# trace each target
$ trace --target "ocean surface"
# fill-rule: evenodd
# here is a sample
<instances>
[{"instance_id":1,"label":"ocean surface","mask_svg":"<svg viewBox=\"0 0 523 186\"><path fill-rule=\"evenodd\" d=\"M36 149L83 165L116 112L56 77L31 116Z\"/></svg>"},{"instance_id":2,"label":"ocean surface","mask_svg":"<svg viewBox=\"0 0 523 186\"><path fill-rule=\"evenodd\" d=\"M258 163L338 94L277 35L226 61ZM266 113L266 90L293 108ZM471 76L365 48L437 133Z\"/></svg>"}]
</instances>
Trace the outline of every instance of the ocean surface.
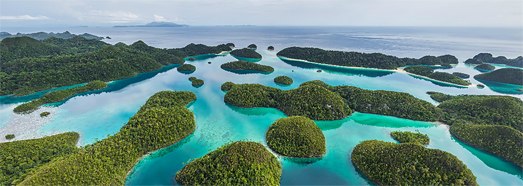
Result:
<instances>
[{"instance_id":1,"label":"ocean surface","mask_svg":"<svg viewBox=\"0 0 523 186\"><path fill-rule=\"evenodd\" d=\"M523 33L522 29L496 28L451 28L373 27L275 27L229 26L166 28L142 28L82 27L60 28L1 28L0 31L29 33L38 31L55 32L89 33L113 38L105 41L111 43L123 42L129 44L141 40L152 46L166 48L182 47L190 43L213 45L232 42L238 47L245 47L253 42L258 45L258 51L264 58L258 63L274 67L275 71L270 74L236 74L222 70L219 65L236 59L229 55L187 62L198 67L195 73L188 75L177 72L173 65L157 71L138 75L132 78L111 82L108 88L94 93L75 97L65 102L46 106L28 115L19 115L12 112L13 108L46 92L24 97L0 96L0 135L15 134L17 140L35 138L70 131L80 132L79 146L91 144L117 132L150 96L161 90L187 90L195 93L198 99L188 108L195 113L197 128L191 136L178 143L150 154L139 161L127 178L126 185L174 185L173 177L185 164L210 152L225 144L235 141L255 141L266 145L265 132L274 121L285 116L280 110L269 108L239 108L225 104L222 99L225 93L220 90L221 84L227 81L238 83L258 83L286 90L295 88L305 81L321 80L333 85L349 85L372 90L387 90L405 92L437 105L428 95L426 91L436 91L454 95L468 94L508 95L523 99L521 86L490 83L483 89L475 87L461 88L414 77L404 73L289 63L281 60L276 56L277 51L290 46L309 46L337 50L368 52L377 52L404 57L421 57L425 55L436 55L451 54L458 57L461 63L451 69L439 69L448 72L465 72L472 76L480 72L461 62L481 52L488 52L513 58L523 54ZM355 113L345 119L334 121L315 121L326 137L327 153L322 159L308 163L294 159L278 157L283 167L281 183L285 185L295 184L368 185L367 181L358 174L350 161L351 150L361 141L375 139L394 142L388 134L392 131L418 131L429 135L430 141L428 148L440 149L454 154L471 169L480 185L523 185L523 173L515 165L462 143L450 136L447 125L431 122L424 122L364 113ZM273 78L280 75L286 75L294 78L294 85L281 86L274 83ZM195 89L187 79L192 76L205 80L205 85ZM43 111L48 111L52 114L44 119L38 116ZM265 50L270 45L275 46L275 51ZM470 78L472 84L485 84ZM498 64L497 68L507 68ZM1 137L0 142L6 142Z\"/></svg>"}]
</instances>

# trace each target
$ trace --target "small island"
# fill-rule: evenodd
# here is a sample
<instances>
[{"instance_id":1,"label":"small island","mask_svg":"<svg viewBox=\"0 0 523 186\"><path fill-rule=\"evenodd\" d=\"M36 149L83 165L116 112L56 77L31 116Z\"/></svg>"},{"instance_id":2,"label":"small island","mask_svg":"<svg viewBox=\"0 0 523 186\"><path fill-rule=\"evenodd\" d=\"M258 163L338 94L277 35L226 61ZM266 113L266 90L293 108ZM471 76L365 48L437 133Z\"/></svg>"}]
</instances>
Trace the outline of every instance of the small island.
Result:
<instances>
[{"instance_id":1,"label":"small island","mask_svg":"<svg viewBox=\"0 0 523 186\"><path fill-rule=\"evenodd\" d=\"M40 112L40 117L46 117L50 115L50 112L42 112L41 114Z\"/></svg>"},{"instance_id":2,"label":"small island","mask_svg":"<svg viewBox=\"0 0 523 186\"><path fill-rule=\"evenodd\" d=\"M231 55L236 58L240 60L252 59L253 62L261 60L262 56L254 50L249 49L245 48L241 49L237 49L230 52Z\"/></svg>"},{"instance_id":3,"label":"small island","mask_svg":"<svg viewBox=\"0 0 523 186\"><path fill-rule=\"evenodd\" d=\"M184 64L182 65L178 67L177 66L177 71L184 74L189 74L193 73L196 69L197 68L193 65L189 64Z\"/></svg>"},{"instance_id":4,"label":"small island","mask_svg":"<svg viewBox=\"0 0 523 186\"><path fill-rule=\"evenodd\" d=\"M352 152L351 160L358 172L376 185L477 185L476 178L470 169L460 160L455 156L447 152L436 149L430 149L417 144L407 143L396 144L394 143L375 140L369 140L361 143L356 146Z\"/></svg>"},{"instance_id":5,"label":"small island","mask_svg":"<svg viewBox=\"0 0 523 186\"><path fill-rule=\"evenodd\" d=\"M287 76L276 76L278 77L274 78L274 82L278 84L285 85L291 85L293 83L293 79Z\"/></svg>"},{"instance_id":6,"label":"small island","mask_svg":"<svg viewBox=\"0 0 523 186\"><path fill-rule=\"evenodd\" d=\"M453 98L454 96L449 95L438 92L430 91L427 92L427 93L434 101L441 102L448 100Z\"/></svg>"},{"instance_id":7,"label":"small island","mask_svg":"<svg viewBox=\"0 0 523 186\"><path fill-rule=\"evenodd\" d=\"M267 50L271 51L275 50L274 46L268 46Z\"/></svg>"},{"instance_id":8,"label":"small island","mask_svg":"<svg viewBox=\"0 0 523 186\"><path fill-rule=\"evenodd\" d=\"M473 68L481 72L489 72L494 70L495 68L494 66L486 63L482 63L484 64L477 65L477 66Z\"/></svg>"},{"instance_id":9,"label":"small island","mask_svg":"<svg viewBox=\"0 0 523 186\"><path fill-rule=\"evenodd\" d=\"M15 135L13 134L9 134L5 135L5 137L6 140L11 140L15 138Z\"/></svg>"},{"instance_id":10,"label":"small island","mask_svg":"<svg viewBox=\"0 0 523 186\"><path fill-rule=\"evenodd\" d=\"M284 156L304 158L320 157L324 155L326 151L325 138L321 130L314 122L314 121L306 117L300 116L293 116L291 117L279 119L270 126L266 134L267 143L270 148L279 154Z\"/></svg>"},{"instance_id":11,"label":"small island","mask_svg":"<svg viewBox=\"0 0 523 186\"><path fill-rule=\"evenodd\" d=\"M480 74L479 74L473 77L479 81L489 81L503 83L519 85L523 85L523 71L522 69L510 68L501 68L488 73Z\"/></svg>"},{"instance_id":12,"label":"small island","mask_svg":"<svg viewBox=\"0 0 523 186\"><path fill-rule=\"evenodd\" d=\"M428 135L424 134L411 132L405 131L395 131L390 133L390 136L397 141L401 143L410 143L414 144L423 145L425 146L429 144L430 139L429 139Z\"/></svg>"},{"instance_id":13,"label":"small island","mask_svg":"<svg viewBox=\"0 0 523 186\"><path fill-rule=\"evenodd\" d=\"M249 49L256 50L257 49L257 45L254 44L250 44L250 46L249 44L247 48Z\"/></svg>"},{"instance_id":14,"label":"small island","mask_svg":"<svg viewBox=\"0 0 523 186\"><path fill-rule=\"evenodd\" d=\"M470 75L468 74L463 73L459 72L453 72L452 74L455 76L460 77L458 78L466 79L470 78Z\"/></svg>"},{"instance_id":15,"label":"small island","mask_svg":"<svg viewBox=\"0 0 523 186\"><path fill-rule=\"evenodd\" d=\"M84 93L88 92L102 89L107 87L107 83L100 81L93 81L85 85L74 88L52 92L46 94L40 98L20 105L14 108L13 112L20 114L27 114L32 112L38 109L42 105L49 103L65 101L69 99L78 94ZM48 116L44 112L44 116L40 115L43 117Z\"/></svg>"},{"instance_id":16,"label":"small island","mask_svg":"<svg viewBox=\"0 0 523 186\"><path fill-rule=\"evenodd\" d=\"M470 82L462 79L452 74L444 72L435 72L432 68L424 66L410 66L403 69L406 71L413 74L426 77L432 79L455 84L460 85L466 86L471 84Z\"/></svg>"},{"instance_id":17,"label":"small island","mask_svg":"<svg viewBox=\"0 0 523 186\"><path fill-rule=\"evenodd\" d=\"M191 81L192 86L196 88L201 87L204 83L205 82L201 79L199 79L195 77L191 77L190 76L189 81Z\"/></svg>"},{"instance_id":18,"label":"small island","mask_svg":"<svg viewBox=\"0 0 523 186\"><path fill-rule=\"evenodd\" d=\"M189 163L178 172L174 178L180 185L253 185L276 186L280 185L280 179L282 172L281 165L277 158L273 155L261 144L254 142L234 142L230 144L225 145L210 153Z\"/></svg>"},{"instance_id":19,"label":"small island","mask_svg":"<svg viewBox=\"0 0 523 186\"><path fill-rule=\"evenodd\" d=\"M507 57L503 56L493 57L493 55L489 53L480 53L478 54L472 58L465 61L466 64L480 64L484 63L499 64L503 64L508 66L519 67L523 67L523 56L519 56L513 59L508 59Z\"/></svg>"},{"instance_id":20,"label":"small island","mask_svg":"<svg viewBox=\"0 0 523 186\"><path fill-rule=\"evenodd\" d=\"M243 61L233 61L235 62L230 62L222 64L220 67L225 70L228 71L239 74L260 73L265 74L269 74L273 72L274 68L270 66L249 62Z\"/></svg>"}]
</instances>

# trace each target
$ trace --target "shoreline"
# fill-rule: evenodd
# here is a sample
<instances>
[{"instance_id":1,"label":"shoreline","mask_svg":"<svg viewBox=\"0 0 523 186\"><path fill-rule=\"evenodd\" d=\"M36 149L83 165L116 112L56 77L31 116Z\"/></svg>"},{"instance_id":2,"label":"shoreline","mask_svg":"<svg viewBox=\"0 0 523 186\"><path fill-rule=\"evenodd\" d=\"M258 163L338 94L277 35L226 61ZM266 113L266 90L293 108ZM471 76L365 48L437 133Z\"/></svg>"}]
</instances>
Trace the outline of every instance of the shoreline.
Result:
<instances>
[{"instance_id":1,"label":"shoreline","mask_svg":"<svg viewBox=\"0 0 523 186\"><path fill-rule=\"evenodd\" d=\"M364 70L375 71L390 72L401 73L410 75L424 79L430 81L458 87L459 88L471 88L475 86L475 84L467 85L469 86L463 85L461 85L434 79L427 77L407 72L400 68L394 69L386 69L372 68L366 67L346 66L335 65L329 64L325 64L316 62L312 62L307 60L291 58L286 57L282 56L276 56L279 58L283 60L287 60L291 61L307 63L321 66L325 66L342 68L351 69Z\"/></svg>"}]
</instances>

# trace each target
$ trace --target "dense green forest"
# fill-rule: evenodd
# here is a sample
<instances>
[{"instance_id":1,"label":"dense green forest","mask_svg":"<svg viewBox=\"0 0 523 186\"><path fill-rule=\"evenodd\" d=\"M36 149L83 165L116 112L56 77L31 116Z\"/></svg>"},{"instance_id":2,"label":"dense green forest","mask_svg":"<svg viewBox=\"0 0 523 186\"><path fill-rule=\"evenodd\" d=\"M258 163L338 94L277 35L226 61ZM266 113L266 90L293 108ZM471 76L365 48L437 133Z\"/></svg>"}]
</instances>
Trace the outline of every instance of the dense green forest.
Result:
<instances>
[{"instance_id":1,"label":"dense green forest","mask_svg":"<svg viewBox=\"0 0 523 186\"><path fill-rule=\"evenodd\" d=\"M506 160L514 163L523 169L523 133L507 126L497 125L486 125L464 124L455 124L450 127L450 133L458 139L472 146L486 151L501 157Z\"/></svg>"},{"instance_id":2,"label":"dense green forest","mask_svg":"<svg viewBox=\"0 0 523 186\"><path fill-rule=\"evenodd\" d=\"M175 175L175 180L182 185L252 185L275 186L280 185L280 179L282 171L280 163L275 156L268 151L263 145L255 142L234 142L230 144L225 145L210 153L189 163Z\"/></svg>"},{"instance_id":3,"label":"dense green forest","mask_svg":"<svg viewBox=\"0 0 523 186\"><path fill-rule=\"evenodd\" d=\"M5 135L5 137L6 140L11 140L15 138L15 135L13 134L9 134Z\"/></svg>"},{"instance_id":4,"label":"dense green forest","mask_svg":"<svg viewBox=\"0 0 523 186\"><path fill-rule=\"evenodd\" d=\"M394 56L377 53L344 52L342 51L330 51L317 48L290 47L284 49L277 53L278 56L296 59L306 60L312 62L343 66L349 66L362 67L386 69L394 69L408 65L440 65L447 66L458 63L458 59L456 57L449 55L445 55L437 57L433 56L426 56L419 59L409 58L399 58Z\"/></svg>"},{"instance_id":5,"label":"dense green forest","mask_svg":"<svg viewBox=\"0 0 523 186\"><path fill-rule=\"evenodd\" d=\"M438 92L430 91L428 91L427 94L429 94L431 98L432 99L438 102L442 102L453 98L454 96L449 95Z\"/></svg>"},{"instance_id":6,"label":"dense green forest","mask_svg":"<svg viewBox=\"0 0 523 186\"><path fill-rule=\"evenodd\" d=\"M477 185L476 178L463 162L453 155L447 152L436 149L430 149L417 144L407 143L398 144L375 140L365 141L357 145L352 152L351 159L358 172L376 185Z\"/></svg>"},{"instance_id":7,"label":"dense green forest","mask_svg":"<svg viewBox=\"0 0 523 186\"><path fill-rule=\"evenodd\" d=\"M197 77L191 77L190 76L189 81L191 81L192 86L197 88L203 86L204 84L204 80L196 78Z\"/></svg>"},{"instance_id":8,"label":"dense green forest","mask_svg":"<svg viewBox=\"0 0 523 186\"><path fill-rule=\"evenodd\" d=\"M478 54L472 58L465 61L466 64L480 64L484 63L499 64L504 64L510 66L519 67L523 67L523 56L517 56L519 57L513 59L509 59L504 56L493 57L493 55L489 53L480 53Z\"/></svg>"},{"instance_id":9,"label":"dense green forest","mask_svg":"<svg viewBox=\"0 0 523 186\"><path fill-rule=\"evenodd\" d=\"M523 131L523 119L523 103L520 99L508 96L478 95L461 95L459 96L455 96L445 101L441 102L438 106L444 112L442 120L446 123L451 125L456 123L460 123L464 122L474 124L500 125L504 125L512 127L519 131Z\"/></svg>"},{"instance_id":10,"label":"dense green forest","mask_svg":"<svg viewBox=\"0 0 523 186\"><path fill-rule=\"evenodd\" d=\"M79 137L79 133L70 132L34 139L17 141L4 143L0 143L0 185L13 185L22 180L31 170L49 162L54 159L77 152L78 148L76 147Z\"/></svg>"},{"instance_id":11,"label":"dense green forest","mask_svg":"<svg viewBox=\"0 0 523 186\"><path fill-rule=\"evenodd\" d=\"M224 91L228 91L236 84L232 82L226 82L221 85L221 90Z\"/></svg>"},{"instance_id":12,"label":"dense green forest","mask_svg":"<svg viewBox=\"0 0 523 186\"><path fill-rule=\"evenodd\" d=\"M465 79L470 78L470 75L468 74L463 73L459 72L455 72L451 73L455 76L456 76L460 78Z\"/></svg>"},{"instance_id":13,"label":"dense green forest","mask_svg":"<svg viewBox=\"0 0 523 186\"><path fill-rule=\"evenodd\" d=\"M289 116L306 116L315 120L335 120L344 118L351 114L352 112L343 98L339 95L320 86L315 85L301 86L299 88L285 91L278 89L258 84L239 84L233 86L226 94L224 98L225 103L240 107L244 107L248 108L255 107L270 107L277 108Z\"/></svg>"},{"instance_id":14,"label":"dense green forest","mask_svg":"<svg viewBox=\"0 0 523 186\"><path fill-rule=\"evenodd\" d=\"M495 66L485 63L478 65L475 67L473 68L481 72L489 72L494 70L495 68Z\"/></svg>"},{"instance_id":15,"label":"dense green forest","mask_svg":"<svg viewBox=\"0 0 523 186\"><path fill-rule=\"evenodd\" d=\"M306 117L300 116L291 116L291 117L279 119L270 126L266 134L267 144L274 151L284 156L309 158L314 157L320 157L324 155L326 151L326 147L325 138L321 130L314 122L314 121Z\"/></svg>"},{"instance_id":16,"label":"dense green forest","mask_svg":"<svg viewBox=\"0 0 523 186\"><path fill-rule=\"evenodd\" d=\"M137 160L147 153L169 146L185 138L195 130L195 120L192 112L186 108L186 104L195 101L196 97L193 93L189 92L162 91L152 96L148 100L120 131L116 134L79 150L78 152L47 164L37 169L19 184L24 185L123 185L127 174L135 164Z\"/></svg>"},{"instance_id":17,"label":"dense green forest","mask_svg":"<svg viewBox=\"0 0 523 186\"><path fill-rule=\"evenodd\" d=\"M194 65L190 64L184 64L182 65L178 67L177 66L177 71L185 74L189 74L193 73L196 69L196 67Z\"/></svg>"},{"instance_id":18,"label":"dense green forest","mask_svg":"<svg viewBox=\"0 0 523 186\"><path fill-rule=\"evenodd\" d=\"M19 114L30 113L37 109L41 106L45 104L64 101L78 94L105 88L108 85L102 81L92 81L82 86L69 89L56 91L52 92L46 94L40 98L31 101L20 105L14 108L14 112ZM46 116L45 114L43 115L40 116Z\"/></svg>"},{"instance_id":19,"label":"dense green forest","mask_svg":"<svg viewBox=\"0 0 523 186\"><path fill-rule=\"evenodd\" d=\"M410 73L415 74L437 80L456 84L461 85L469 85L472 84L468 81L464 80L461 78L452 74L444 72L435 72L432 68L424 66L410 66L403 69L406 71Z\"/></svg>"},{"instance_id":20,"label":"dense green forest","mask_svg":"<svg viewBox=\"0 0 523 186\"><path fill-rule=\"evenodd\" d=\"M235 62L230 62L222 64L221 68L228 71L241 74L252 73L259 73L268 74L273 72L274 68L270 66L258 64L257 63L242 61L233 61Z\"/></svg>"},{"instance_id":21,"label":"dense green forest","mask_svg":"<svg viewBox=\"0 0 523 186\"><path fill-rule=\"evenodd\" d=\"M352 86L330 86L319 80L304 82L301 86L309 84L315 84L326 88L341 95L345 100L351 109L360 112L385 115L424 121L437 121L440 117L441 111L433 105L428 102L417 98L407 93L379 90L367 90Z\"/></svg>"},{"instance_id":22,"label":"dense green forest","mask_svg":"<svg viewBox=\"0 0 523 186\"><path fill-rule=\"evenodd\" d=\"M0 95L14 94L19 95L24 95L56 87L83 83L95 80L110 81L130 77L140 73L156 70L167 65L179 65L184 62L183 58L191 55L214 54L232 50L227 45L210 46L191 44L179 49L162 49L149 46L142 41L138 41L130 45L120 43L112 45L96 40L91 40L80 37L76 37L69 39L63 39L51 38L41 41L26 37L6 38L0 42L0 55L2 59L0 63Z\"/></svg>"},{"instance_id":23,"label":"dense green forest","mask_svg":"<svg viewBox=\"0 0 523 186\"><path fill-rule=\"evenodd\" d=\"M246 48L242 48L244 49L237 49L230 52L230 54L237 57L248 58L254 58L259 59L263 57L260 54L254 50Z\"/></svg>"},{"instance_id":24,"label":"dense green forest","mask_svg":"<svg viewBox=\"0 0 523 186\"><path fill-rule=\"evenodd\" d=\"M278 84L285 85L291 85L293 83L293 79L287 76L276 76L278 77L274 78L274 82Z\"/></svg>"},{"instance_id":25,"label":"dense green forest","mask_svg":"<svg viewBox=\"0 0 523 186\"><path fill-rule=\"evenodd\" d=\"M53 38L68 39L79 36L80 37L87 39L97 40L101 40L105 38L94 35L86 33L82 34L78 34L78 35L70 33L69 31L66 31L62 33L58 33L48 32L50 33L44 32L40 32L24 34L20 33L15 34L11 34L7 32L0 32L0 40L2 40L6 38L19 37L24 37L22 36L28 37L39 40L44 40L49 38Z\"/></svg>"},{"instance_id":26,"label":"dense green forest","mask_svg":"<svg viewBox=\"0 0 523 186\"><path fill-rule=\"evenodd\" d=\"M405 131L395 131L390 133L390 136L397 141L401 143L411 143L421 145L428 145L430 141L428 135L417 132L419 133L417 133Z\"/></svg>"},{"instance_id":27,"label":"dense green forest","mask_svg":"<svg viewBox=\"0 0 523 186\"><path fill-rule=\"evenodd\" d=\"M474 78L480 81L483 80L491 81L510 84L523 85L523 70L521 69L509 68L501 68L488 73L480 74L474 76Z\"/></svg>"}]
</instances>

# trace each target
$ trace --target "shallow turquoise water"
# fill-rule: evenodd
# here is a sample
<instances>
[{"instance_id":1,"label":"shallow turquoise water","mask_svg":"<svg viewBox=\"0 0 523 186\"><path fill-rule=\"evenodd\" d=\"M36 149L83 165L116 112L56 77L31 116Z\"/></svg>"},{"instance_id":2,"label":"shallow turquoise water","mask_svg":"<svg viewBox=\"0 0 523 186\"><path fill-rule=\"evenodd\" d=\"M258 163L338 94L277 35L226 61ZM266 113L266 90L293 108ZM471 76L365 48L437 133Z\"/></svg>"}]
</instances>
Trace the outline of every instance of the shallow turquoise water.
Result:
<instances>
[{"instance_id":1,"label":"shallow turquoise water","mask_svg":"<svg viewBox=\"0 0 523 186\"><path fill-rule=\"evenodd\" d=\"M236 74L222 70L219 65L236 59L231 56L220 56L208 59L202 58L189 62L198 68L193 74L186 75L169 68L160 71L125 80L112 82L109 88L98 93L75 97L55 108L41 108L52 112L48 118L41 119L37 116L41 111L37 111L30 115L14 115L11 110L21 101L4 98L0 105L0 134L14 133L20 139L39 137L69 131L77 131L81 135L79 146L91 144L117 132L150 96L161 90L192 90L198 98L189 108L196 116L197 128L194 134L181 142L155 152L141 160L128 177L127 185L166 185L173 184L173 175L191 160L200 157L224 144L239 140L255 141L265 144L265 133L271 123L286 115L275 109L265 108L243 109L226 105L223 101L224 93L219 89L222 83L228 81L239 83L258 83L283 89L291 89L306 81L320 79L332 85L350 85L373 90L389 90L409 93L419 98L437 104L424 92L437 91L452 94L485 94L494 95L501 94L487 87L483 89L442 86L426 80L415 78L406 74L330 67L321 67L323 72L317 73L318 66L291 65L276 58L276 51L265 51L266 46L259 45L258 51L264 58L258 63L274 67L276 71L268 75L258 74ZM440 149L454 154L472 170L480 185L523 185L523 172L510 163L458 142L450 136L447 126L428 122L423 122L370 114L355 113L349 117L336 121L317 121L327 139L327 154L322 159L312 163L302 163L280 157L283 167L282 184L344 184L357 185L368 184L355 170L350 161L350 153L356 144L364 140L374 139L393 141L389 136L389 132L396 130L417 131L428 134L431 140L428 147ZM273 78L280 75L286 75L294 78L294 84L287 86L281 86L274 83ZM479 73L469 66L460 63L455 68L437 71L458 71L467 73L472 76ZM195 89L187 79L193 75L205 81L205 85ZM472 78L472 83L480 83ZM521 95L511 95L521 99Z\"/></svg>"}]
</instances>

